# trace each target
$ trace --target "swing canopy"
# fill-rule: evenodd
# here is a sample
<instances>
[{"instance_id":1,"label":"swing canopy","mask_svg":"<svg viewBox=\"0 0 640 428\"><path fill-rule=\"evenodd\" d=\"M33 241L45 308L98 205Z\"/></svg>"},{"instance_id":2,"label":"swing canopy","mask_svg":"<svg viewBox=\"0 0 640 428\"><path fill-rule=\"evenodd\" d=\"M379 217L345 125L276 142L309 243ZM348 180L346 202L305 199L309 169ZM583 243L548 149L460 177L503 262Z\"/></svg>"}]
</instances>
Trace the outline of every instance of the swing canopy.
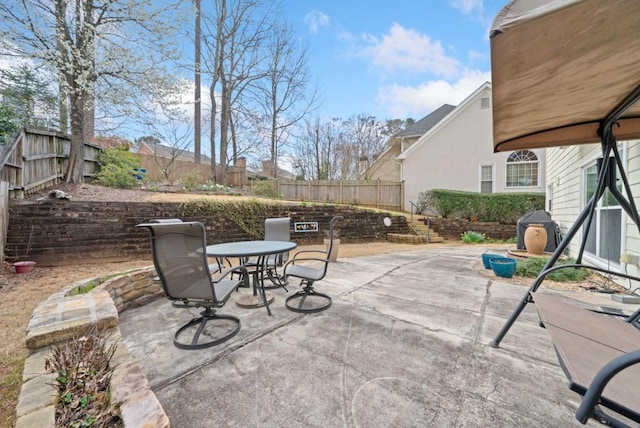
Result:
<instances>
[{"instance_id":1,"label":"swing canopy","mask_svg":"<svg viewBox=\"0 0 640 428\"><path fill-rule=\"evenodd\" d=\"M617 122L612 132L619 141L640 138L640 103L620 108L626 99L637 98L640 87L640 0L514 0L507 4L495 19L491 29L491 46L494 142L494 152L593 143L600 142L599 129L604 120L612 118Z\"/></svg>"}]
</instances>

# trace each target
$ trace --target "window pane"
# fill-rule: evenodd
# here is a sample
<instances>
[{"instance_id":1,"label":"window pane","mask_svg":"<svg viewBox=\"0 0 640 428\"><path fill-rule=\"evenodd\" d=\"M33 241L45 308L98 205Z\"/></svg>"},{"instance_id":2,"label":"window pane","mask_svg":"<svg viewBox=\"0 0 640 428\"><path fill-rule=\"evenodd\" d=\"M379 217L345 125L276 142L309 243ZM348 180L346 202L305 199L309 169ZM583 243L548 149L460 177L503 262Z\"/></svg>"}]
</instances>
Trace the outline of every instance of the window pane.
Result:
<instances>
[{"instance_id":1,"label":"window pane","mask_svg":"<svg viewBox=\"0 0 640 428\"><path fill-rule=\"evenodd\" d=\"M600 219L601 223L600 228L600 247L598 252L600 257L609 260L613 262L618 263L621 254L620 250L621 234L621 209L606 209L600 211Z\"/></svg>"},{"instance_id":2,"label":"window pane","mask_svg":"<svg viewBox=\"0 0 640 428\"><path fill-rule=\"evenodd\" d=\"M523 162L516 163L507 163L507 187L517 187L538 186L538 163L527 162L521 163Z\"/></svg>"}]
</instances>

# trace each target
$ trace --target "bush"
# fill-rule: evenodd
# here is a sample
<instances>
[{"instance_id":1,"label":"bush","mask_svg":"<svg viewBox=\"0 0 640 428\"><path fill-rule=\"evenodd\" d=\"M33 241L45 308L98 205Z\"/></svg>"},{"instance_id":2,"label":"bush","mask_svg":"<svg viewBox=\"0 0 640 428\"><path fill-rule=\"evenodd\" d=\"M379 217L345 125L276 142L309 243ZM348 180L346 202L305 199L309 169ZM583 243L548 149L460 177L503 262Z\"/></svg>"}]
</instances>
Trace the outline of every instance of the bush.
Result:
<instances>
[{"instance_id":1,"label":"bush","mask_svg":"<svg viewBox=\"0 0 640 428\"><path fill-rule=\"evenodd\" d=\"M46 369L57 374L56 385L58 396L55 418L56 426L75 427L114 427L123 426L118 416L112 413L110 403L110 383L112 371L110 363L116 349L115 345L108 346L103 331L93 328L89 334L81 338L75 337L63 344L53 345L50 356L45 361Z\"/></svg>"},{"instance_id":2,"label":"bush","mask_svg":"<svg viewBox=\"0 0 640 428\"><path fill-rule=\"evenodd\" d=\"M201 179L199 175L193 171L191 171L181 176L183 177L178 180L177 184L181 185L185 190L191 191L195 189L202 184Z\"/></svg>"},{"instance_id":3,"label":"bush","mask_svg":"<svg viewBox=\"0 0 640 428\"><path fill-rule=\"evenodd\" d=\"M100 168L96 176L96 181L101 184L108 187L127 188L132 188L137 187L139 183L134 174L134 169L140 168L140 158L126 149L116 148L109 148L100 153L99 158L99 164Z\"/></svg>"},{"instance_id":4,"label":"bush","mask_svg":"<svg viewBox=\"0 0 640 428\"><path fill-rule=\"evenodd\" d=\"M420 194L418 201L418 208L423 211L433 211L443 217L462 218L491 222L499 222L503 224L516 224L520 217L530 211L544 209L545 199L544 193L495 193L491 194L434 189Z\"/></svg>"},{"instance_id":5,"label":"bush","mask_svg":"<svg viewBox=\"0 0 640 428\"><path fill-rule=\"evenodd\" d=\"M254 194L265 197L272 198L278 198L279 195L277 191L277 186L275 181L271 180L266 180L264 181L256 181L252 182L251 188Z\"/></svg>"},{"instance_id":6,"label":"bush","mask_svg":"<svg viewBox=\"0 0 640 428\"><path fill-rule=\"evenodd\" d=\"M482 233L473 231L467 231L461 235L461 238L464 243L480 243L485 241L486 240L486 236Z\"/></svg>"},{"instance_id":7,"label":"bush","mask_svg":"<svg viewBox=\"0 0 640 428\"><path fill-rule=\"evenodd\" d=\"M585 280L589 275L588 270L583 268L564 268L552 272L546 276L546 279L559 282L575 282ZM547 259L543 258L533 258L518 261L515 275L525 277L536 278L547 263ZM576 260L570 259L563 261L558 261L555 265L573 264Z\"/></svg>"}]
</instances>

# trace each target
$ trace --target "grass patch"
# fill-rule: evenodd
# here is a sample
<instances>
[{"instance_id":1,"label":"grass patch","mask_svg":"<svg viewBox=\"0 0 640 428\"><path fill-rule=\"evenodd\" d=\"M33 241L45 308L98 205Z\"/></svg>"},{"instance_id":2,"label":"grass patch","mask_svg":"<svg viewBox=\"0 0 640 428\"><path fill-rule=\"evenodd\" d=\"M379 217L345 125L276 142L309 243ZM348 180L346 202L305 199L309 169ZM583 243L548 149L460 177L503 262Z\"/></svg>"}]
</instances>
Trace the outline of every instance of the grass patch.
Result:
<instances>
[{"instance_id":1,"label":"grass patch","mask_svg":"<svg viewBox=\"0 0 640 428\"><path fill-rule=\"evenodd\" d=\"M586 279L589 275L589 270L582 268L567 268L554 271L545 277L546 279L558 282L578 282ZM547 259L543 258L530 258L525 260L518 260L515 275L523 277L536 278L542 270L547 262ZM568 260L556 262L555 266L575 263L575 259L568 259Z\"/></svg>"},{"instance_id":2,"label":"grass patch","mask_svg":"<svg viewBox=\"0 0 640 428\"><path fill-rule=\"evenodd\" d=\"M22 383L22 374L24 363L26 356L18 356L9 354L0 357L0 396L3 398L0 401L0 414L4 415L0 422L0 426L5 427L13 427L15 422L15 411Z\"/></svg>"}]
</instances>

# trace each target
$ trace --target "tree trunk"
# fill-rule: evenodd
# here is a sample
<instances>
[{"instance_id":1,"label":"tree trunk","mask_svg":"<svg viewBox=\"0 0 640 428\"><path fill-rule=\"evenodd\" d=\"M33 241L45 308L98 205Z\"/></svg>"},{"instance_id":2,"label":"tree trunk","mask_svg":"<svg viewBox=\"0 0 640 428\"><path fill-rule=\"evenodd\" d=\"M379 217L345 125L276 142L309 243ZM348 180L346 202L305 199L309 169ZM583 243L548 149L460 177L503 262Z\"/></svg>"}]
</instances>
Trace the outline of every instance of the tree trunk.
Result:
<instances>
[{"instance_id":1,"label":"tree trunk","mask_svg":"<svg viewBox=\"0 0 640 428\"><path fill-rule=\"evenodd\" d=\"M201 4L200 0L195 0L195 79L194 112L194 160L196 164L201 164L201 80Z\"/></svg>"},{"instance_id":2,"label":"tree trunk","mask_svg":"<svg viewBox=\"0 0 640 428\"><path fill-rule=\"evenodd\" d=\"M70 183L82 183L84 175L84 105L82 96L72 96L71 121L71 136L70 151L66 173L65 182Z\"/></svg>"},{"instance_id":3,"label":"tree trunk","mask_svg":"<svg viewBox=\"0 0 640 428\"><path fill-rule=\"evenodd\" d=\"M218 181L217 171L216 164L216 128L217 106L215 94L215 83L212 83L210 87L211 112L210 115L210 139L211 161L211 174L215 183L219 182Z\"/></svg>"},{"instance_id":4,"label":"tree trunk","mask_svg":"<svg viewBox=\"0 0 640 428\"><path fill-rule=\"evenodd\" d=\"M228 135L230 111L229 86L223 77L222 79L221 108L220 131L220 181L223 185L227 185L227 168L228 146Z\"/></svg>"}]
</instances>

